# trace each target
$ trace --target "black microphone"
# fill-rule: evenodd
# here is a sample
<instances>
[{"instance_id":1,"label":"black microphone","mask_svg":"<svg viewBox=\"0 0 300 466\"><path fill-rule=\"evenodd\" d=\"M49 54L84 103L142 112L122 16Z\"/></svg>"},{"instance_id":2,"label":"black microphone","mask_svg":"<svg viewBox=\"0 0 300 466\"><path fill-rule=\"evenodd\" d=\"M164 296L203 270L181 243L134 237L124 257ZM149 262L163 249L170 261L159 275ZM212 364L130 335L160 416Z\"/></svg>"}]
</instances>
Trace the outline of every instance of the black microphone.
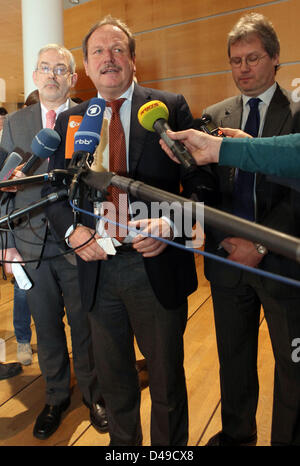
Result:
<instances>
[{"instance_id":1,"label":"black microphone","mask_svg":"<svg viewBox=\"0 0 300 466\"><path fill-rule=\"evenodd\" d=\"M21 169L22 173L27 174L34 166L38 162L42 159L46 159L52 156L55 151L60 143L61 139L58 133L52 129L48 128L43 128L45 129L40 130L37 134L33 139L31 145L32 155L27 161Z\"/></svg>"},{"instance_id":2,"label":"black microphone","mask_svg":"<svg viewBox=\"0 0 300 466\"><path fill-rule=\"evenodd\" d=\"M219 137L226 137L222 131L217 126L212 120L212 117L208 114L203 114L201 118L197 121L197 129L208 134Z\"/></svg>"},{"instance_id":3,"label":"black microphone","mask_svg":"<svg viewBox=\"0 0 300 466\"><path fill-rule=\"evenodd\" d=\"M169 110L163 102L157 100L153 100L141 106L138 112L138 119L142 127L150 131L156 131L164 141L185 169L189 171L194 171L196 167L196 162L190 153L181 142L170 139L166 132L166 131L171 129L168 124Z\"/></svg>"},{"instance_id":4,"label":"black microphone","mask_svg":"<svg viewBox=\"0 0 300 466\"><path fill-rule=\"evenodd\" d=\"M0 172L0 181L4 181L9 179L11 176L13 172L23 161L23 157L19 154L16 152L12 152L6 159L2 168Z\"/></svg>"},{"instance_id":5,"label":"black microphone","mask_svg":"<svg viewBox=\"0 0 300 466\"><path fill-rule=\"evenodd\" d=\"M74 143L74 151L69 168L82 168L89 156L93 155L100 140L100 134L102 126L104 113L106 104L105 100L98 98L92 98L89 103L88 107L78 130L75 134ZM74 176L70 187L69 200L73 200L77 190L81 171L79 170Z\"/></svg>"}]
</instances>

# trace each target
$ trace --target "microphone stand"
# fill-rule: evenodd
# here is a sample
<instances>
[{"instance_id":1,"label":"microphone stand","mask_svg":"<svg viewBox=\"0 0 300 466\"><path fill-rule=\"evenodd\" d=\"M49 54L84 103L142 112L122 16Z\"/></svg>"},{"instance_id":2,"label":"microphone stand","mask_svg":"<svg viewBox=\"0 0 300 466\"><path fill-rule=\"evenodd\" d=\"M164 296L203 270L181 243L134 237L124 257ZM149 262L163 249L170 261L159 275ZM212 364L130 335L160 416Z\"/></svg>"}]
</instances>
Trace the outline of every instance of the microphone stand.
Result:
<instances>
[{"instance_id":1,"label":"microphone stand","mask_svg":"<svg viewBox=\"0 0 300 466\"><path fill-rule=\"evenodd\" d=\"M74 170L56 169L50 172L38 175L35 175L17 179L4 181L0 182L0 188L4 188L12 186L24 185L28 184L39 183L47 182L48 181L55 185L56 184L61 184L63 180L68 179L74 176Z\"/></svg>"},{"instance_id":2,"label":"microphone stand","mask_svg":"<svg viewBox=\"0 0 300 466\"><path fill-rule=\"evenodd\" d=\"M33 203L32 203L25 207L14 210L11 214L8 214L0 218L0 226L6 223L8 224L12 221L27 214L27 213L46 206L51 203L68 198L68 194L66 189L62 189L58 191L50 194Z\"/></svg>"},{"instance_id":3,"label":"microphone stand","mask_svg":"<svg viewBox=\"0 0 300 466\"><path fill-rule=\"evenodd\" d=\"M300 263L300 240L295 237L249 221L204 205L204 217L206 224L238 237L242 237L254 242L258 242L263 244L269 249L276 253L280 254L296 261ZM109 184L129 193L135 197L146 201L171 203L175 210L179 209L196 220L197 210L197 203L199 208L199 203L192 200L162 190L132 179L112 173L98 173L88 169L81 177L84 182L90 186L102 191L106 190Z\"/></svg>"}]
</instances>

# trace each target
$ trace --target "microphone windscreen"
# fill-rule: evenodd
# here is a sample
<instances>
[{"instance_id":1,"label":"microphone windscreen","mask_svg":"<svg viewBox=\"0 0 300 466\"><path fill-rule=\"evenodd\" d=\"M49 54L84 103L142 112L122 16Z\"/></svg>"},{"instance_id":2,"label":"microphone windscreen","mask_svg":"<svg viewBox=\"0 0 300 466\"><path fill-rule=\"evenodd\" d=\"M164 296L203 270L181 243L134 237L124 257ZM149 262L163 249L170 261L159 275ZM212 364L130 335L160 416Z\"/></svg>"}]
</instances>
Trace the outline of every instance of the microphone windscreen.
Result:
<instances>
[{"instance_id":1,"label":"microphone windscreen","mask_svg":"<svg viewBox=\"0 0 300 466\"><path fill-rule=\"evenodd\" d=\"M167 106L162 102L157 100L153 100L148 102L141 106L138 112L138 119L142 127L149 131L155 131L153 127L154 123L159 119L163 119L167 121L169 116L169 112Z\"/></svg>"},{"instance_id":2,"label":"microphone windscreen","mask_svg":"<svg viewBox=\"0 0 300 466\"><path fill-rule=\"evenodd\" d=\"M31 144L32 153L40 158L47 158L51 156L56 150L60 143L61 139L59 135L55 130L49 128L45 128L40 130L34 138Z\"/></svg>"},{"instance_id":3,"label":"microphone windscreen","mask_svg":"<svg viewBox=\"0 0 300 466\"><path fill-rule=\"evenodd\" d=\"M23 157L19 154L16 152L12 152L7 158L0 172L0 181L4 181L8 180L11 176L13 172L23 161Z\"/></svg>"},{"instance_id":4,"label":"microphone windscreen","mask_svg":"<svg viewBox=\"0 0 300 466\"><path fill-rule=\"evenodd\" d=\"M92 98L87 109L80 126L78 130L75 135L74 146L74 152L80 151L87 152L93 154L100 140L100 136L105 108L105 100L98 98Z\"/></svg>"},{"instance_id":5,"label":"microphone windscreen","mask_svg":"<svg viewBox=\"0 0 300 466\"><path fill-rule=\"evenodd\" d=\"M74 151L74 141L75 135L79 128L82 121L83 117L82 115L73 115L69 117L67 131L65 149L65 158L67 159L71 159Z\"/></svg>"}]
</instances>

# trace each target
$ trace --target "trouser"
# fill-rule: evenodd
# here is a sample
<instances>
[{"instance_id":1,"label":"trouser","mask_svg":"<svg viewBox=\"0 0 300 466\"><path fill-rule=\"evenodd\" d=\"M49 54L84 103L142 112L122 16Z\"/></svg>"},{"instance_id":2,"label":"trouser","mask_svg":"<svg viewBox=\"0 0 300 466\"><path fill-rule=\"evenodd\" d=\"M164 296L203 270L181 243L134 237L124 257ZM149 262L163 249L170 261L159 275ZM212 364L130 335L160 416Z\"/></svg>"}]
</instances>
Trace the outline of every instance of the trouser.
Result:
<instances>
[{"instance_id":1,"label":"trouser","mask_svg":"<svg viewBox=\"0 0 300 466\"><path fill-rule=\"evenodd\" d=\"M26 291L19 288L18 284L15 281L14 288L14 294L13 317L13 321L16 338L18 343L30 343L32 334L31 329L31 316L29 308L27 301Z\"/></svg>"},{"instance_id":2,"label":"trouser","mask_svg":"<svg viewBox=\"0 0 300 466\"><path fill-rule=\"evenodd\" d=\"M257 354L260 308L262 304L270 335L275 361L275 366L272 427L271 440L272 445L300 445L300 362L295 362L292 357L294 339L300 338L300 300L286 297L275 299L267 293L261 282L260 277L252 273L243 272L243 277L239 285L233 288L224 288L211 284L220 367L222 427L225 433L236 439L241 439L252 435L256 430L256 413L259 391L257 368Z\"/></svg>"},{"instance_id":3,"label":"trouser","mask_svg":"<svg viewBox=\"0 0 300 466\"><path fill-rule=\"evenodd\" d=\"M184 357L183 338L187 317L187 303L177 309L166 309L159 303L152 290L144 266L142 256L136 252L118 252L117 255L102 263L95 306L91 312L91 326L93 334L94 352L101 391L106 403L111 445L139 445L142 441L140 414L140 390L135 365L134 334L140 350L146 359L149 373L149 384L152 404L151 411L151 445L186 445L188 438L188 420L187 397L183 361Z\"/></svg>"},{"instance_id":4,"label":"trouser","mask_svg":"<svg viewBox=\"0 0 300 466\"><path fill-rule=\"evenodd\" d=\"M83 396L88 403L97 402L101 396L94 366L90 327L88 317L88 313L83 310L80 297L77 267L71 264L63 257L58 257L47 261L42 261L39 267L34 270L27 270L34 285L31 289L27 291L28 302L36 327L38 350L38 355L41 371L46 383L46 403L54 405L60 403L70 396L70 363L63 319L66 310L67 318L71 331L72 350L74 369L78 384ZM60 253L56 244L47 239L43 257L51 257Z\"/></svg>"}]
</instances>

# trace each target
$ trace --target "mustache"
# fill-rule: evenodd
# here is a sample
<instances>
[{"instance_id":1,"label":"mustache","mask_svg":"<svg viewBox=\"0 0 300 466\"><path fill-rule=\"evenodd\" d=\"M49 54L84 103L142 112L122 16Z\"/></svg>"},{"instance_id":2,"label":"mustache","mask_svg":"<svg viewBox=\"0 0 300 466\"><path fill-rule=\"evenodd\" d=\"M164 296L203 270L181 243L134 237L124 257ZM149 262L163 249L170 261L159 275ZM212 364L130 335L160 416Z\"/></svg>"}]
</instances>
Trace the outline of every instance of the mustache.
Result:
<instances>
[{"instance_id":1,"label":"mustache","mask_svg":"<svg viewBox=\"0 0 300 466\"><path fill-rule=\"evenodd\" d=\"M55 85L55 86L59 87L59 83L54 79L53 78L48 80L47 81L45 85Z\"/></svg>"},{"instance_id":2,"label":"mustache","mask_svg":"<svg viewBox=\"0 0 300 466\"><path fill-rule=\"evenodd\" d=\"M100 72L103 73L107 72L108 71L121 71L122 68L118 65L111 63L112 64L107 64L101 68Z\"/></svg>"}]
</instances>

